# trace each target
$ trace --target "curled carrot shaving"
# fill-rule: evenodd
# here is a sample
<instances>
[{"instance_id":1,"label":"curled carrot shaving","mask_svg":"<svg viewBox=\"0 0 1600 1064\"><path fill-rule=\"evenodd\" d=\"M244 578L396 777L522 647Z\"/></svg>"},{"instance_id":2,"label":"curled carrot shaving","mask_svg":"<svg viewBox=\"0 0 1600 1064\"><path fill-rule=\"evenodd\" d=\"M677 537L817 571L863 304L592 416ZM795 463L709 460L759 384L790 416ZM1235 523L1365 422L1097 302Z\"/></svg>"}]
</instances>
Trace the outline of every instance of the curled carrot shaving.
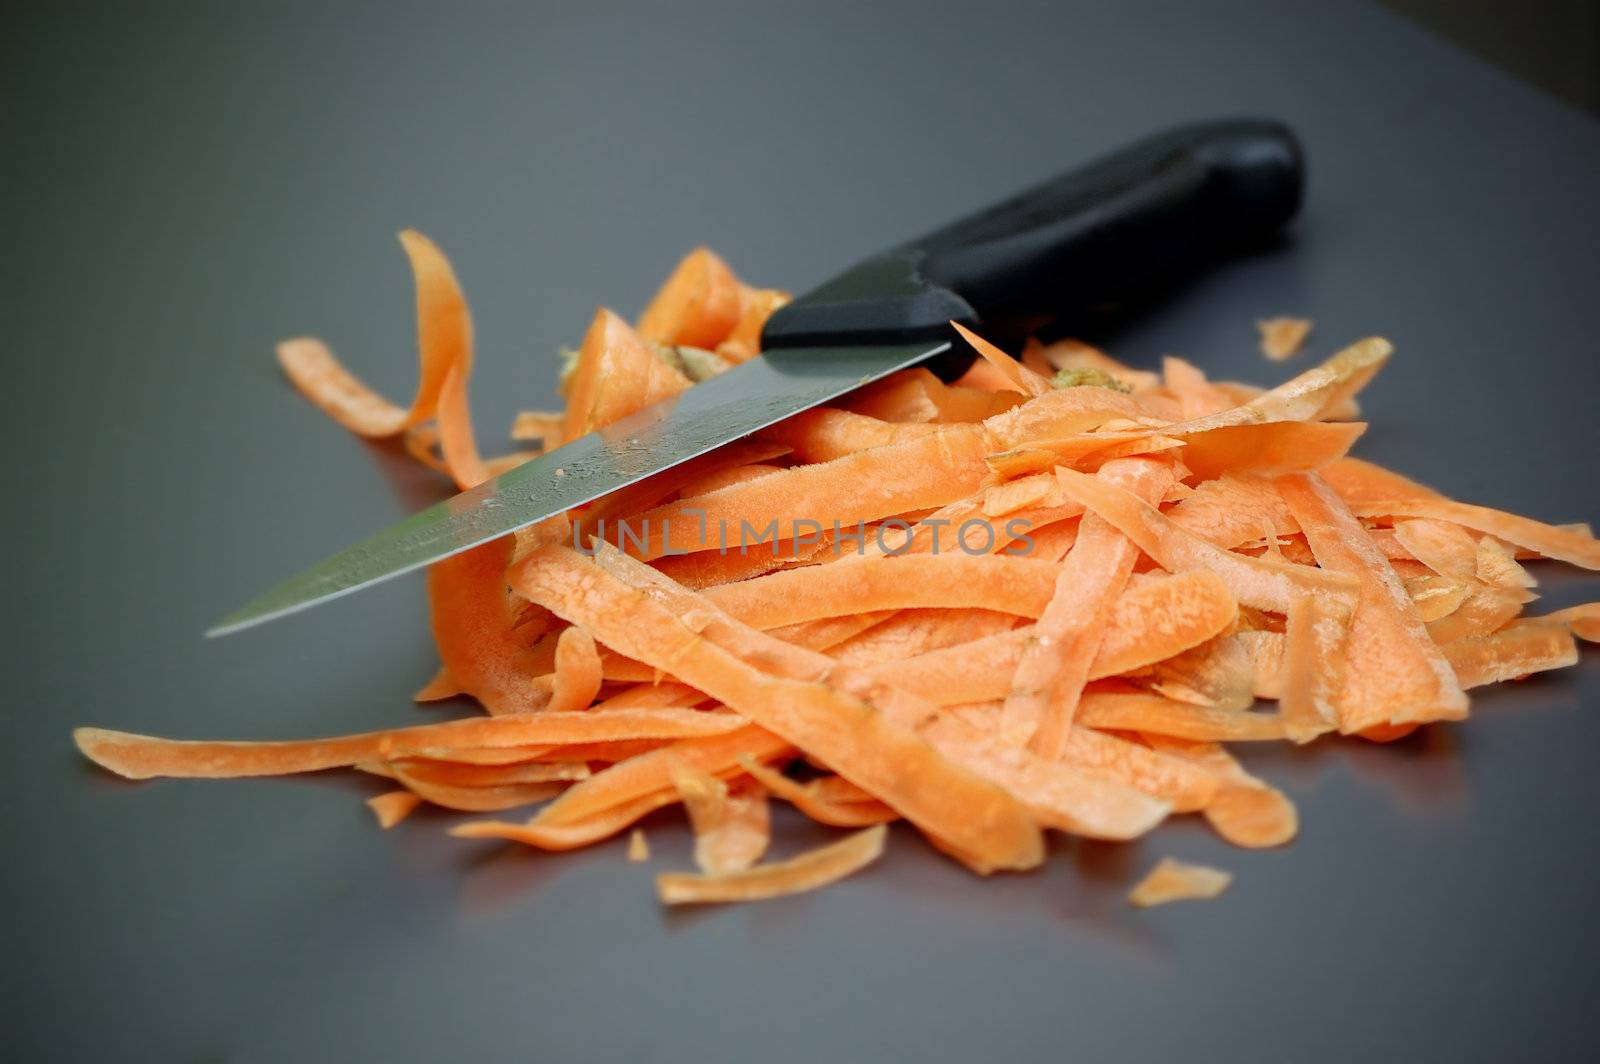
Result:
<instances>
[{"instance_id":1,"label":"curled carrot shaving","mask_svg":"<svg viewBox=\"0 0 1600 1064\"><path fill-rule=\"evenodd\" d=\"M745 772L773 794L789 802L820 823L838 827L865 827L898 819L898 815L886 805L875 800L846 803L833 800L823 793L816 780L809 784L801 784L746 756L742 756L739 763Z\"/></svg>"},{"instance_id":2,"label":"curled carrot shaving","mask_svg":"<svg viewBox=\"0 0 1600 1064\"><path fill-rule=\"evenodd\" d=\"M850 411L890 422L902 423L911 422L978 422L1012 408L1024 400L1021 394L1009 391L995 392L946 384L925 368L919 367L901 371L856 391L842 401Z\"/></svg>"},{"instance_id":3,"label":"curled carrot shaving","mask_svg":"<svg viewBox=\"0 0 1600 1064\"><path fill-rule=\"evenodd\" d=\"M1396 540L1409 554L1439 575L1460 582L1469 582L1477 578L1478 562L1478 545L1473 538L1459 526L1441 521L1425 519L1413 519L1399 522L1394 526L1393 533Z\"/></svg>"},{"instance_id":4,"label":"curled carrot shaving","mask_svg":"<svg viewBox=\"0 0 1600 1064\"><path fill-rule=\"evenodd\" d=\"M951 325L959 335L971 345L985 361L996 368L1016 390L1027 396L1037 396L1047 394L1052 387L1048 379L1013 359L998 348L960 324L952 321Z\"/></svg>"},{"instance_id":5,"label":"curled carrot shaving","mask_svg":"<svg viewBox=\"0 0 1600 1064\"><path fill-rule=\"evenodd\" d=\"M491 812L505 810L547 801L561 793L562 787L557 783L545 782L468 785L451 784L417 774L408 767L396 765L393 769L395 779L427 802L451 810L470 812Z\"/></svg>"},{"instance_id":6,"label":"curled carrot shaving","mask_svg":"<svg viewBox=\"0 0 1600 1064\"><path fill-rule=\"evenodd\" d=\"M887 829L880 825L861 830L838 841L781 862L717 875L663 874L656 878L659 898L668 905L762 900L817 889L844 878L869 865L881 855Z\"/></svg>"},{"instance_id":7,"label":"curled carrot shaving","mask_svg":"<svg viewBox=\"0 0 1600 1064\"><path fill-rule=\"evenodd\" d=\"M352 765L364 760L386 760L441 748L585 742L625 738L675 738L717 735L737 730L743 723L738 717L678 709L616 711L603 714L521 714L487 718L476 718L318 740L277 742L193 742L163 739L95 728L76 728L73 738L85 756L117 774L134 780L159 776L213 778L289 774Z\"/></svg>"},{"instance_id":8,"label":"curled carrot shaving","mask_svg":"<svg viewBox=\"0 0 1600 1064\"><path fill-rule=\"evenodd\" d=\"M741 323L743 295L738 280L723 260L707 248L698 247L685 256L641 315L638 325L639 336L655 343L713 349L729 337ZM752 310L751 320L745 327L759 337L758 310Z\"/></svg>"},{"instance_id":9,"label":"curled carrot shaving","mask_svg":"<svg viewBox=\"0 0 1600 1064\"><path fill-rule=\"evenodd\" d=\"M1093 728L1143 732L1199 741L1260 741L1283 739L1287 733L1282 714L1249 713L1194 705L1151 694L1106 692L1086 694L1078 710L1078 722Z\"/></svg>"},{"instance_id":10,"label":"curled carrot shaving","mask_svg":"<svg viewBox=\"0 0 1600 1064\"><path fill-rule=\"evenodd\" d=\"M850 556L820 568L793 569L706 590L706 597L753 627L768 629L827 617L889 609L933 607L993 610L1029 618L1039 616L1049 600L1057 566L1026 556L949 554L892 556Z\"/></svg>"},{"instance_id":11,"label":"curled carrot shaving","mask_svg":"<svg viewBox=\"0 0 1600 1064\"><path fill-rule=\"evenodd\" d=\"M902 441L926 436L939 430L934 425L914 423L894 423L846 411L827 408L814 408L791 417L760 433L760 438L788 447L798 461L808 463L821 462Z\"/></svg>"},{"instance_id":12,"label":"curled carrot shaving","mask_svg":"<svg viewBox=\"0 0 1600 1064\"><path fill-rule=\"evenodd\" d=\"M1352 615L1339 712L1339 730L1349 733L1384 724L1401 725L1441 719L1459 719L1467 714L1467 701L1450 667L1427 632L1401 582L1345 504L1326 482L1313 475L1302 474L1280 478L1278 487L1305 532L1320 565L1358 580L1360 590Z\"/></svg>"},{"instance_id":13,"label":"curled carrot shaving","mask_svg":"<svg viewBox=\"0 0 1600 1064\"><path fill-rule=\"evenodd\" d=\"M983 460L989 446L981 425L948 425L934 433L820 463L798 466L777 474L664 505L637 515L637 527L651 535L646 545L626 544L629 553L648 561L673 551L696 551L815 535L818 529L831 530L836 523L847 528L925 507L944 505L976 490L987 470ZM902 471L895 479L876 477L875 471L886 466ZM726 538L718 542L721 529L727 529Z\"/></svg>"},{"instance_id":14,"label":"curled carrot shaving","mask_svg":"<svg viewBox=\"0 0 1600 1064\"><path fill-rule=\"evenodd\" d=\"M673 784L687 811L695 836L695 861L703 872L715 875L749 868L761 859L770 842L770 824L766 792L758 785L746 786L733 793L726 782L700 769L682 762L671 764Z\"/></svg>"},{"instance_id":15,"label":"curled carrot shaving","mask_svg":"<svg viewBox=\"0 0 1600 1064\"><path fill-rule=\"evenodd\" d=\"M1600 603L1588 603L1553 612L1537 619L1551 623L1565 624L1573 634L1587 642L1600 642Z\"/></svg>"},{"instance_id":16,"label":"curled carrot shaving","mask_svg":"<svg viewBox=\"0 0 1600 1064\"><path fill-rule=\"evenodd\" d=\"M428 584L432 628L444 669L458 689L478 699L492 713L520 713L545 708L551 693L534 681L545 671L528 643L528 632L519 631L508 592L506 569L512 557L513 542L508 536L439 561L428 570Z\"/></svg>"},{"instance_id":17,"label":"curled carrot shaving","mask_svg":"<svg viewBox=\"0 0 1600 1064\"><path fill-rule=\"evenodd\" d=\"M1575 665L1578 660L1578 652L1571 633L1565 625L1525 620L1490 635L1471 637L1444 645L1441 649L1463 688L1523 678L1533 673Z\"/></svg>"},{"instance_id":18,"label":"curled carrot shaving","mask_svg":"<svg viewBox=\"0 0 1600 1064\"><path fill-rule=\"evenodd\" d=\"M545 709L549 711L567 711L586 709L599 693L603 680L601 661L592 636L582 629L568 627L559 635L555 655L555 670L552 696Z\"/></svg>"},{"instance_id":19,"label":"curled carrot shaving","mask_svg":"<svg viewBox=\"0 0 1600 1064\"><path fill-rule=\"evenodd\" d=\"M1297 743L1305 743L1339 726L1339 704L1345 671L1345 652L1351 621L1351 610L1344 601L1328 596L1303 595L1293 601L1287 614L1281 664L1282 673L1280 702L1286 735Z\"/></svg>"},{"instance_id":20,"label":"curled carrot shaving","mask_svg":"<svg viewBox=\"0 0 1600 1064\"><path fill-rule=\"evenodd\" d=\"M682 373L656 355L628 325L609 310L599 309L582 343L567 388L567 411L561 437L569 441L688 388L691 382Z\"/></svg>"},{"instance_id":21,"label":"curled carrot shaving","mask_svg":"<svg viewBox=\"0 0 1600 1064\"><path fill-rule=\"evenodd\" d=\"M1438 519L1493 536L1547 557L1590 570L1600 570L1600 542L1585 527L1555 526L1489 508L1440 499L1411 498L1389 500L1363 501L1351 509L1359 516L1403 516Z\"/></svg>"},{"instance_id":22,"label":"curled carrot shaving","mask_svg":"<svg viewBox=\"0 0 1600 1064\"><path fill-rule=\"evenodd\" d=\"M789 754L793 748L784 740L757 726L747 725L725 734L681 741L622 760L573 787L541 813L537 822L548 825L572 824L593 818L597 814L647 796L674 790L674 773L689 770L721 777L734 771L744 757L762 761Z\"/></svg>"},{"instance_id":23,"label":"curled carrot shaving","mask_svg":"<svg viewBox=\"0 0 1600 1064\"><path fill-rule=\"evenodd\" d=\"M286 375L305 396L346 429L366 437L390 437L436 417L444 467L464 489L488 477L474 441L467 403L467 384L472 368L472 326L465 299L448 261L432 241L409 229L401 234L401 243L411 263L415 279L421 372L417 392L409 409L400 408L370 390L341 365L325 345L313 339L288 340L278 346L278 360Z\"/></svg>"}]
</instances>

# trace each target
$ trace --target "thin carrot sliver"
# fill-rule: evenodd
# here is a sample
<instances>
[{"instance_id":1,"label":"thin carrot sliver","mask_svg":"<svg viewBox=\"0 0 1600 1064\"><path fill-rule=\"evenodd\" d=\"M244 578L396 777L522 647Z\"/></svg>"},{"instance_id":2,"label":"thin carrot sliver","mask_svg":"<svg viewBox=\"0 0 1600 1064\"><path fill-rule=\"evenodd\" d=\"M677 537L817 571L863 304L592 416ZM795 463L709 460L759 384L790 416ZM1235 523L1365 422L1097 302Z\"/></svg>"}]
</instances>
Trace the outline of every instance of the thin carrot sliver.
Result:
<instances>
[{"instance_id":1,"label":"thin carrot sliver","mask_svg":"<svg viewBox=\"0 0 1600 1064\"><path fill-rule=\"evenodd\" d=\"M707 589L702 593L721 608L756 628L767 629L835 616L889 609L938 607L993 610L1023 617L1038 617L1049 600L1057 569L1052 563L1023 556L973 555L958 553L847 557L823 567L794 569Z\"/></svg>"},{"instance_id":2,"label":"thin carrot sliver","mask_svg":"<svg viewBox=\"0 0 1600 1064\"><path fill-rule=\"evenodd\" d=\"M452 810L468 812L496 812L547 801L563 791L563 784L555 782L492 784L471 786L442 782L415 774L408 766L393 765L394 778L429 803Z\"/></svg>"},{"instance_id":3,"label":"thin carrot sliver","mask_svg":"<svg viewBox=\"0 0 1600 1064\"><path fill-rule=\"evenodd\" d=\"M1002 413L986 418L982 425L994 451L1017 447L1045 440L1088 434L1115 421L1137 426L1141 423L1164 428L1164 422L1151 418L1138 398L1108 388L1084 386L1046 392ZM1115 432L1103 432L1109 443L1119 438ZM1141 430L1140 435L1152 434Z\"/></svg>"},{"instance_id":4,"label":"thin carrot sliver","mask_svg":"<svg viewBox=\"0 0 1600 1064\"><path fill-rule=\"evenodd\" d=\"M1600 603L1586 603L1561 610L1533 619L1550 623L1565 624L1576 637L1589 642L1600 642Z\"/></svg>"},{"instance_id":5,"label":"thin carrot sliver","mask_svg":"<svg viewBox=\"0 0 1600 1064\"><path fill-rule=\"evenodd\" d=\"M657 890L661 901L669 905L714 903L762 900L817 889L849 876L870 864L881 855L887 828L879 825L863 829L838 841L781 862L718 875L667 873L657 877Z\"/></svg>"},{"instance_id":6,"label":"thin carrot sliver","mask_svg":"<svg viewBox=\"0 0 1600 1064\"><path fill-rule=\"evenodd\" d=\"M1280 714L1258 713L1199 706L1148 693L1092 692L1085 694L1078 710L1078 723L1091 728L1146 732L1200 741L1254 741L1277 740L1285 738L1285 724Z\"/></svg>"},{"instance_id":7,"label":"thin carrot sliver","mask_svg":"<svg viewBox=\"0 0 1600 1064\"><path fill-rule=\"evenodd\" d=\"M533 783L570 782L589 778L591 774L588 764L582 760L525 760L502 764L480 764L438 759L409 757L385 762L392 772L405 772L405 778L460 787L483 787Z\"/></svg>"},{"instance_id":8,"label":"thin carrot sliver","mask_svg":"<svg viewBox=\"0 0 1600 1064\"><path fill-rule=\"evenodd\" d=\"M1306 535L1321 566L1359 580L1360 591L1351 620L1345 675L1339 701L1339 728L1346 734L1384 723L1400 725L1442 719L1459 719L1467 715L1467 701L1450 667L1429 636L1401 582L1333 488L1312 474L1282 477L1277 484Z\"/></svg>"},{"instance_id":9,"label":"thin carrot sliver","mask_svg":"<svg viewBox=\"0 0 1600 1064\"><path fill-rule=\"evenodd\" d=\"M1447 617L1461 607L1473 589L1473 582L1456 580L1430 573L1425 575L1406 579L1405 587L1415 606L1421 619L1427 624Z\"/></svg>"},{"instance_id":10,"label":"thin carrot sliver","mask_svg":"<svg viewBox=\"0 0 1600 1064\"><path fill-rule=\"evenodd\" d=\"M1443 498L1441 494L1433 489L1369 461L1348 456L1329 464L1318 472L1353 509L1365 502L1390 499Z\"/></svg>"},{"instance_id":11,"label":"thin carrot sliver","mask_svg":"<svg viewBox=\"0 0 1600 1064\"><path fill-rule=\"evenodd\" d=\"M736 769L742 756L764 760L786 755L793 749L788 742L757 726L734 720L741 726L725 734L681 741L618 762L569 789L561 798L540 813L539 823L554 825L580 822L612 808L650 795L673 790L673 770L686 766L718 777Z\"/></svg>"},{"instance_id":12,"label":"thin carrot sliver","mask_svg":"<svg viewBox=\"0 0 1600 1064\"><path fill-rule=\"evenodd\" d=\"M898 372L854 392L842 401L848 410L892 422L976 422L1007 410L1023 401L1024 397L1014 392L993 392L945 384L925 368L918 367Z\"/></svg>"},{"instance_id":13,"label":"thin carrot sliver","mask_svg":"<svg viewBox=\"0 0 1600 1064\"><path fill-rule=\"evenodd\" d=\"M522 714L467 719L316 740L274 742L209 742L172 740L95 728L76 728L73 738L85 756L119 775L135 779L159 776L209 778L271 775L316 771L371 760L386 760L440 748L526 745L533 743L573 743L622 738L677 738L723 734L737 729L743 722L738 717L681 709L657 709L578 714Z\"/></svg>"},{"instance_id":14,"label":"thin carrot sliver","mask_svg":"<svg viewBox=\"0 0 1600 1064\"><path fill-rule=\"evenodd\" d=\"M630 834L627 852L627 859L634 863L644 863L650 859L650 852L646 836L643 830L635 828Z\"/></svg>"},{"instance_id":15,"label":"thin carrot sliver","mask_svg":"<svg viewBox=\"0 0 1600 1064\"><path fill-rule=\"evenodd\" d=\"M1049 380L1007 355L997 347L957 322L951 321L951 325L960 336L969 343L985 361L996 368L1017 391L1029 396L1036 396L1048 393L1053 388Z\"/></svg>"},{"instance_id":16,"label":"thin carrot sliver","mask_svg":"<svg viewBox=\"0 0 1600 1064\"><path fill-rule=\"evenodd\" d=\"M723 260L707 248L697 247L684 257L640 316L637 330L643 338L661 344L690 346L710 350L726 340L740 323L743 298L738 280ZM759 337L759 325L754 332Z\"/></svg>"},{"instance_id":17,"label":"thin carrot sliver","mask_svg":"<svg viewBox=\"0 0 1600 1064\"><path fill-rule=\"evenodd\" d=\"M1425 623L1428 634L1436 643L1443 644L1474 636L1487 635L1499 630L1519 616L1526 601L1526 595L1508 589L1492 587L1475 580L1468 584L1466 594L1456 608L1442 616Z\"/></svg>"},{"instance_id":18,"label":"thin carrot sliver","mask_svg":"<svg viewBox=\"0 0 1600 1064\"><path fill-rule=\"evenodd\" d=\"M1548 617L1513 624L1494 634L1472 637L1442 645L1440 649L1454 671L1462 687L1467 688L1522 678L1533 673L1571 666L1578 663L1578 653L1572 634L1564 624L1548 622Z\"/></svg>"},{"instance_id":19,"label":"thin carrot sliver","mask_svg":"<svg viewBox=\"0 0 1600 1064\"><path fill-rule=\"evenodd\" d=\"M1363 501L1350 507L1357 516L1399 516L1438 519L1491 535L1544 556L1590 570L1600 570L1600 541L1586 531L1578 528L1549 525L1532 519L1488 508L1440 498L1408 498L1402 499Z\"/></svg>"},{"instance_id":20,"label":"thin carrot sliver","mask_svg":"<svg viewBox=\"0 0 1600 1064\"><path fill-rule=\"evenodd\" d=\"M1338 727L1340 695L1344 680L1345 654L1351 620L1351 611L1343 601L1331 597L1307 595L1296 598L1288 610L1282 657L1282 688L1280 708L1287 736L1295 742L1302 744Z\"/></svg>"},{"instance_id":21,"label":"thin carrot sliver","mask_svg":"<svg viewBox=\"0 0 1600 1064\"><path fill-rule=\"evenodd\" d=\"M897 820L899 815L887 806L873 799L864 802L844 803L831 801L815 783L803 784L789 778L770 766L763 765L747 756L741 756L740 765L745 772L774 795L789 802L812 819L829 826L858 828Z\"/></svg>"},{"instance_id":22,"label":"thin carrot sliver","mask_svg":"<svg viewBox=\"0 0 1600 1064\"><path fill-rule=\"evenodd\" d=\"M1528 588L1537 586L1537 580L1518 562L1514 551L1494 536L1484 535L1478 539L1473 569L1479 579L1492 586L1507 588Z\"/></svg>"},{"instance_id":23,"label":"thin carrot sliver","mask_svg":"<svg viewBox=\"0 0 1600 1064\"><path fill-rule=\"evenodd\" d=\"M1382 338L1372 337L1357 342L1342 350L1320 365L1233 408L1173 426L1172 432L1195 432L1234 425L1286 421L1308 421L1328 416L1339 405L1360 391L1383 366L1393 352L1393 346Z\"/></svg>"},{"instance_id":24,"label":"thin carrot sliver","mask_svg":"<svg viewBox=\"0 0 1600 1064\"><path fill-rule=\"evenodd\" d=\"M798 462L812 463L827 461L870 449L924 436L938 431L937 425L889 422L842 410L819 407L796 414L760 432L758 438L789 448Z\"/></svg>"},{"instance_id":25,"label":"thin carrot sliver","mask_svg":"<svg viewBox=\"0 0 1600 1064\"><path fill-rule=\"evenodd\" d=\"M1138 675L1139 682L1168 697L1198 705L1237 710L1247 709L1254 698L1255 676L1254 662L1244 643L1231 633L1224 633L1158 663Z\"/></svg>"},{"instance_id":26,"label":"thin carrot sliver","mask_svg":"<svg viewBox=\"0 0 1600 1064\"><path fill-rule=\"evenodd\" d=\"M1397 541L1412 556L1440 575L1458 581L1471 581L1477 577L1478 559L1478 546L1476 541L1458 525L1432 519L1412 519L1399 522L1394 526L1393 533Z\"/></svg>"},{"instance_id":27,"label":"thin carrot sliver","mask_svg":"<svg viewBox=\"0 0 1600 1064\"><path fill-rule=\"evenodd\" d=\"M903 611L830 649L829 656L845 665L865 667L906 659L935 650L971 642L1012 629L1019 622L1016 617L996 611L934 608Z\"/></svg>"},{"instance_id":28,"label":"thin carrot sliver","mask_svg":"<svg viewBox=\"0 0 1600 1064\"><path fill-rule=\"evenodd\" d=\"M344 427L363 436L380 437L393 435L434 416L446 375L459 351L449 351L439 345L421 344L421 371L417 391L409 409L402 409L376 395L348 372L318 340L301 339L286 341L278 347L279 363L298 389ZM423 320L438 320L431 306L425 305L424 288L419 282L417 297L420 334ZM401 234L402 246L410 253L413 247L429 243L422 235L409 230Z\"/></svg>"},{"instance_id":29,"label":"thin carrot sliver","mask_svg":"<svg viewBox=\"0 0 1600 1064\"><path fill-rule=\"evenodd\" d=\"M742 465L737 465L713 471L685 484L681 490L683 495L690 496L707 493L732 484L740 483L781 471L784 466L758 462Z\"/></svg>"},{"instance_id":30,"label":"thin carrot sliver","mask_svg":"<svg viewBox=\"0 0 1600 1064\"><path fill-rule=\"evenodd\" d=\"M540 816L526 822L474 821L453 826L448 833L454 837L477 839L497 839L519 843L540 849L558 851L575 849L595 844L626 829L655 810L678 801L676 792L664 789L606 809L586 819L564 824L547 823Z\"/></svg>"},{"instance_id":31,"label":"thin carrot sliver","mask_svg":"<svg viewBox=\"0 0 1600 1064\"><path fill-rule=\"evenodd\" d=\"M1289 472L1319 469L1344 456L1366 429L1363 422L1328 423L1324 422L1279 421L1260 424L1221 426L1202 431L1164 430L1163 434L1184 442L1181 458L1195 476L1206 479L1230 472L1274 476Z\"/></svg>"},{"instance_id":32,"label":"thin carrot sliver","mask_svg":"<svg viewBox=\"0 0 1600 1064\"><path fill-rule=\"evenodd\" d=\"M638 516L637 526L651 537L646 545L626 544L629 553L648 561L674 551L691 551L786 539L832 530L836 523L851 532L859 524L930 506L942 505L976 491L986 471L984 458L989 446L981 425L948 425L931 434L821 463L806 465L658 507ZM898 475L890 479L876 474L881 468L896 468Z\"/></svg>"},{"instance_id":33,"label":"thin carrot sliver","mask_svg":"<svg viewBox=\"0 0 1600 1064\"><path fill-rule=\"evenodd\" d=\"M601 662L592 636L581 628L571 627L563 630L558 638L555 655L555 670L552 696L545 710L551 712L581 710L589 707L599 692L603 681Z\"/></svg>"},{"instance_id":34,"label":"thin carrot sliver","mask_svg":"<svg viewBox=\"0 0 1600 1064\"><path fill-rule=\"evenodd\" d=\"M1107 775L1145 793L1169 803L1175 813L1205 809L1217 796L1219 785L1212 775L1179 759L1137 743L1089 728L1074 728L1066 735L1062 757L1066 762L1082 769Z\"/></svg>"},{"instance_id":35,"label":"thin carrot sliver","mask_svg":"<svg viewBox=\"0 0 1600 1064\"><path fill-rule=\"evenodd\" d=\"M750 463L763 462L783 456L787 451L782 445L750 439L734 441L716 449L613 491L586 507L573 523L573 531L567 542L582 544L603 529L607 540L615 543L619 534L618 521L633 517L641 510L657 504L706 476Z\"/></svg>"}]
</instances>

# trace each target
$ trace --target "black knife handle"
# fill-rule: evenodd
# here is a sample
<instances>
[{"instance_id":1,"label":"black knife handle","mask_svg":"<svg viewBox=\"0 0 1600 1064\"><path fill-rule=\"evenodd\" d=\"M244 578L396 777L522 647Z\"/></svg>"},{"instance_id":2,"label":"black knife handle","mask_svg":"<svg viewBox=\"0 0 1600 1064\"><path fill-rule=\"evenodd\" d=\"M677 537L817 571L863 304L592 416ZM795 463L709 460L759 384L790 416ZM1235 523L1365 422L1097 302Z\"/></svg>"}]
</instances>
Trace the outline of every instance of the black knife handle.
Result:
<instances>
[{"instance_id":1,"label":"black knife handle","mask_svg":"<svg viewBox=\"0 0 1600 1064\"><path fill-rule=\"evenodd\" d=\"M981 326L991 338L1014 341L1054 321L1106 307L1139 303L1210 263L1260 243L1278 231L1297 211L1304 187L1301 147L1286 125L1266 120L1231 120L1183 126L1151 137L854 267L773 315L762 334L763 347L915 342L947 335L950 319Z\"/></svg>"}]
</instances>

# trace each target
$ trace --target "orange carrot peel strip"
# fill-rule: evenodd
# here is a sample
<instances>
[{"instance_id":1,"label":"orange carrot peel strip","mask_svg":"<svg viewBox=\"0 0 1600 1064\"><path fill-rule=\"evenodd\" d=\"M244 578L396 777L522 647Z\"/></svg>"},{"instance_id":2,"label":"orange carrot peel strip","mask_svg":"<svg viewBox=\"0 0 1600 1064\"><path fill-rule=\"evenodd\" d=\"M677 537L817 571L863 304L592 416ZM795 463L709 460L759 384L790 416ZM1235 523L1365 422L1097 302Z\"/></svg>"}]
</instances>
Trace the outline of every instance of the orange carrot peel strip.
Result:
<instances>
[{"instance_id":1,"label":"orange carrot peel strip","mask_svg":"<svg viewBox=\"0 0 1600 1064\"><path fill-rule=\"evenodd\" d=\"M1223 550L1177 525L1172 519L1126 491L1088 475L1062 468L1056 474L1064 492L1107 520L1166 569L1176 573L1206 568L1221 577L1240 604L1286 614L1295 597L1305 594L1351 595L1358 585L1352 577L1337 572L1324 572L1310 567L1249 557Z\"/></svg>"},{"instance_id":2,"label":"orange carrot peel strip","mask_svg":"<svg viewBox=\"0 0 1600 1064\"><path fill-rule=\"evenodd\" d=\"M1461 719L1468 713L1467 701L1450 667L1427 632L1399 578L1333 488L1312 473L1283 477L1276 483L1305 533L1320 566L1359 580L1360 592L1352 615L1344 676L1338 712L1340 730L1348 734L1382 724L1403 725L1441 719Z\"/></svg>"},{"instance_id":3,"label":"orange carrot peel strip","mask_svg":"<svg viewBox=\"0 0 1600 1064\"><path fill-rule=\"evenodd\" d=\"M216 778L273 775L316 771L368 761L384 761L441 749L571 743L644 738L668 739L724 734L743 725L735 716L680 709L656 709L577 714L521 714L461 720L315 740L273 742L203 742L171 740L95 728L76 728L73 739L88 759L131 780L158 777Z\"/></svg>"},{"instance_id":4,"label":"orange carrot peel strip","mask_svg":"<svg viewBox=\"0 0 1600 1064\"><path fill-rule=\"evenodd\" d=\"M861 830L838 841L781 862L718 875L668 873L657 876L657 891L662 902L671 905L755 901L814 890L838 881L866 867L881 855L886 835L886 827L879 825Z\"/></svg>"}]
</instances>

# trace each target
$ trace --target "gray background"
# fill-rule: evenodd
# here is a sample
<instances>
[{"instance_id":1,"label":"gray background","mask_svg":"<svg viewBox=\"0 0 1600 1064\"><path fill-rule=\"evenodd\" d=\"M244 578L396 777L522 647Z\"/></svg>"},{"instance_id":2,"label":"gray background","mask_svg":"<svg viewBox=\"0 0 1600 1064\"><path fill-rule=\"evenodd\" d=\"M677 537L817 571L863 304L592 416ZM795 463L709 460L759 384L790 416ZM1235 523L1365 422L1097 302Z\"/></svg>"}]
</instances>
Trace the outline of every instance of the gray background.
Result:
<instances>
[{"instance_id":1,"label":"gray background","mask_svg":"<svg viewBox=\"0 0 1600 1064\"><path fill-rule=\"evenodd\" d=\"M243 636L203 643L199 630L249 594L440 493L388 450L355 441L288 390L270 358L276 338L315 332L388 395L409 396L414 374L410 284L393 232L418 226L451 253L474 306L481 347L474 402L489 446L517 408L551 403L555 348L573 341L601 300L631 315L682 251L709 242L750 279L802 289L842 263L1172 121L1254 112L1286 118L1304 134L1312 193L1292 247L1222 270L1110 342L1134 362L1179 351L1224 377L1280 378L1255 352L1254 319L1281 313L1315 317L1314 353L1376 331L1401 351L1369 396L1374 425L1360 451L1462 496L1553 520L1600 519L1594 466L1598 129L1594 122L1377 9L1349 4L943 4L679 5L10 6L3 38L3 323L11 466L4 523L3 1027L13 1054L34 1059L249 1060L395 1058L902 1060L1025 1058L1448 1059L1579 1055L1593 1002L1596 898L1597 664L1479 696L1473 721L1385 748L1335 742L1245 755L1301 804L1303 835L1281 852L1236 852L1187 817L1126 848L1062 842L1041 874L978 880L900 830L879 867L823 894L763 906L665 914L652 899L650 873L687 864L687 837L670 814L652 819L653 865L626 864L621 843L551 857L446 838L441 814L380 834L360 801L381 787L340 774L288 781L120 783L79 764L67 730L84 723L192 737L298 737L433 719L407 697L434 669L419 579L407 579ZM1132 912L1121 895L1146 866L1168 853L1232 868L1238 881L1218 903ZM1550 608L1595 595L1582 578L1540 567ZM783 850L826 836L784 819Z\"/></svg>"}]
</instances>

